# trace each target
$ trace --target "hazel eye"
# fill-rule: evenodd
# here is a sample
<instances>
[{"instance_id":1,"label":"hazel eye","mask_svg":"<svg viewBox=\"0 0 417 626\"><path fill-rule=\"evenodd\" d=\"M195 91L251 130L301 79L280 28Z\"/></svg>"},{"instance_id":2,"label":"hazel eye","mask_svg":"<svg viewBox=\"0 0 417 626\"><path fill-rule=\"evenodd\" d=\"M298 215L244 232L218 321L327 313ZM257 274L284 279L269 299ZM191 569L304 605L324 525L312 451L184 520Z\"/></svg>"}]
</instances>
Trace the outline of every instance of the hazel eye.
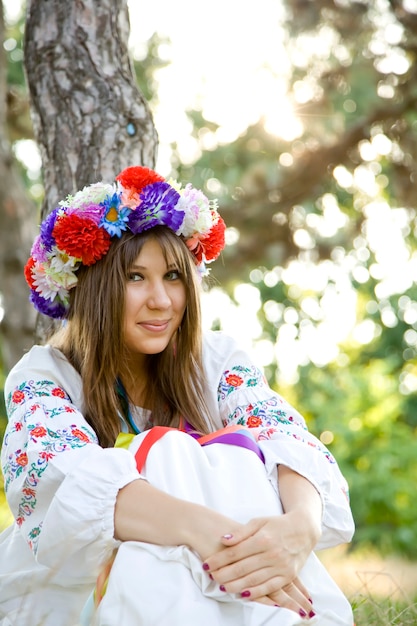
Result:
<instances>
[{"instance_id":1,"label":"hazel eye","mask_svg":"<svg viewBox=\"0 0 417 626\"><path fill-rule=\"evenodd\" d=\"M136 272L130 272L128 275L128 281L131 282L138 282L143 280L143 276L140 273Z\"/></svg>"},{"instance_id":2,"label":"hazel eye","mask_svg":"<svg viewBox=\"0 0 417 626\"><path fill-rule=\"evenodd\" d=\"M170 281L179 280L181 277L181 275L179 271L177 270L170 270L170 271L166 273L165 278Z\"/></svg>"}]
</instances>

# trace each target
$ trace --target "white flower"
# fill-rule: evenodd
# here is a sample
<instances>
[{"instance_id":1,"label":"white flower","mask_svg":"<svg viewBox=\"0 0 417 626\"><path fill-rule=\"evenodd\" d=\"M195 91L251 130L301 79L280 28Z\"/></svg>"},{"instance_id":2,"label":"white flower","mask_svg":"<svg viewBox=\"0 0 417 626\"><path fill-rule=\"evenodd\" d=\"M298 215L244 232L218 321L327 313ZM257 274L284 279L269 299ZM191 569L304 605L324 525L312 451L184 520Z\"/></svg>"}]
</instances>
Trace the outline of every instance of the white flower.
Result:
<instances>
[{"instance_id":1,"label":"white flower","mask_svg":"<svg viewBox=\"0 0 417 626\"><path fill-rule=\"evenodd\" d=\"M37 263L33 266L32 271L33 281L37 292L41 294L43 298L53 301L57 294L66 306L68 302L69 294L69 290L77 284L78 280L73 270L76 264L76 259L67 255L58 253L56 250L50 253L50 257L49 262L43 263Z\"/></svg>"},{"instance_id":2,"label":"white flower","mask_svg":"<svg viewBox=\"0 0 417 626\"><path fill-rule=\"evenodd\" d=\"M210 229L212 225L211 205L208 199L202 191L193 188L191 184L187 184L183 190L179 190L180 194L180 198L176 208L180 210L184 211L185 215L183 223L177 234L180 234L187 238L196 233L203 234L207 233Z\"/></svg>"},{"instance_id":3,"label":"white flower","mask_svg":"<svg viewBox=\"0 0 417 626\"><path fill-rule=\"evenodd\" d=\"M97 205L104 201L105 197L116 192L116 185L102 182L98 182L93 184L86 186L81 190L77 192L74 196L68 195L65 201L61 201L58 205L65 207L77 208L86 205L97 204Z\"/></svg>"}]
</instances>

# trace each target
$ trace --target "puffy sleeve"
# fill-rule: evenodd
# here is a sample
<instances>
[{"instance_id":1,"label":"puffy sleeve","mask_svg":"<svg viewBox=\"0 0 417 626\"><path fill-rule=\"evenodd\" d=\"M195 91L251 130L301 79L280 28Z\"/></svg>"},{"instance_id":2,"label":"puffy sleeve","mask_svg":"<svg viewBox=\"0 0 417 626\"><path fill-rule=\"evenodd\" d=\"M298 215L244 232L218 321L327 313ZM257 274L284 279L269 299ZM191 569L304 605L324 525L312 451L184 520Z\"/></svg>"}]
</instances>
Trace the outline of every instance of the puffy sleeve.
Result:
<instances>
[{"instance_id":1,"label":"puffy sleeve","mask_svg":"<svg viewBox=\"0 0 417 626\"><path fill-rule=\"evenodd\" d=\"M118 544L114 537L114 509L118 490L139 476L132 455L126 450L100 447L94 432L82 415L81 382L79 376L60 352L50 347L35 346L13 369L6 380L5 391L8 419L1 455L7 500L21 532L39 563L59 573L61 584L78 584L94 580L98 569Z\"/></svg>"},{"instance_id":2,"label":"puffy sleeve","mask_svg":"<svg viewBox=\"0 0 417 626\"><path fill-rule=\"evenodd\" d=\"M315 486L321 497L323 505L322 535L316 549L322 549L350 541L354 531L354 525L349 503L348 486L332 454L317 438L308 431L303 417L277 393L270 388L262 372L256 367L247 353L239 348L235 340L220 333L210 333L206 336L205 347L205 361L208 379L214 380L211 391L213 396L215 385L217 406L214 412L212 396L212 410L223 426L235 424L252 428L264 455L268 474L272 477L276 475L276 467L281 463L305 477Z\"/></svg>"}]
</instances>

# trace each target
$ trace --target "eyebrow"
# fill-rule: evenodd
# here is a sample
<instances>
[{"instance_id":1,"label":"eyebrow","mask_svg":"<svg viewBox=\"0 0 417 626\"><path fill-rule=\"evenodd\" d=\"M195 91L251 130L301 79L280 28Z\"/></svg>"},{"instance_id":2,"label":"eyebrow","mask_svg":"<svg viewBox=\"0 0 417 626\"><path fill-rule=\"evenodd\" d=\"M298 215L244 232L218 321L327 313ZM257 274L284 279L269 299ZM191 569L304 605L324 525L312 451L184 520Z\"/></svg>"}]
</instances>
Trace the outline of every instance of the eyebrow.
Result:
<instances>
[{"instance_id":1,"label":"eyebrow","mask_svg":"<svg viewBox=\"0 0 417 626\"><path fill-rule=\"evenodd\" d=\"M140 265L136 264L133 264L130 269L133 270L144 270L149 269L145 266ZM172 264L168 264L167 267L168 270L173 269L177 267L177 264L175 263L170 263Z\"/></svg>"}]
</instances>

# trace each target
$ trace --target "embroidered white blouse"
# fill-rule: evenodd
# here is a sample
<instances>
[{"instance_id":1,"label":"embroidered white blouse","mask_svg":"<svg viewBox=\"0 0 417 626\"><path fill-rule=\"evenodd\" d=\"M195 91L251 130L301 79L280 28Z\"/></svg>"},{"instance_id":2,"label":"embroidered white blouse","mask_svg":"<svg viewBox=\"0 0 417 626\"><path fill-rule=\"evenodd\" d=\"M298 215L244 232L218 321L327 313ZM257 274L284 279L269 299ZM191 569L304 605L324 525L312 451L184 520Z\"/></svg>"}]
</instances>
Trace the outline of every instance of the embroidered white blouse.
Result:
<instances>
[{"instance_id":1,"label":"embroidered white blouse","mask_svg":"<svg viewBox=\"0 0 417 626\"><path fill-rule=\"evenodd\" d=\"M114 538L113 520L116 497L121 488L139 477L133 455L126 449L99 447L94 431L83 417L83 396L80 376L59 351L49 346L34 346L11 371L4 386L9 420L1 453L7 499L16 522L0 535L0 624L26 626L75 626L82 607L93 587L100 567L119 544ZM217 429L229 424L242 424L259 429L258 440L264 454L267 474L276 473L276 464L284 464L307 478L317 489L323 501L323 533L317 550L350 541L354 527L348 501L347 485L332 455L307 429L301 415L269 387L263 375L232 338L222 333L209 331L204 336L203 357L207 404ZM140 431L147 425L149 415L140 410L131 412Z\"/></svg>"}]
</instances>

